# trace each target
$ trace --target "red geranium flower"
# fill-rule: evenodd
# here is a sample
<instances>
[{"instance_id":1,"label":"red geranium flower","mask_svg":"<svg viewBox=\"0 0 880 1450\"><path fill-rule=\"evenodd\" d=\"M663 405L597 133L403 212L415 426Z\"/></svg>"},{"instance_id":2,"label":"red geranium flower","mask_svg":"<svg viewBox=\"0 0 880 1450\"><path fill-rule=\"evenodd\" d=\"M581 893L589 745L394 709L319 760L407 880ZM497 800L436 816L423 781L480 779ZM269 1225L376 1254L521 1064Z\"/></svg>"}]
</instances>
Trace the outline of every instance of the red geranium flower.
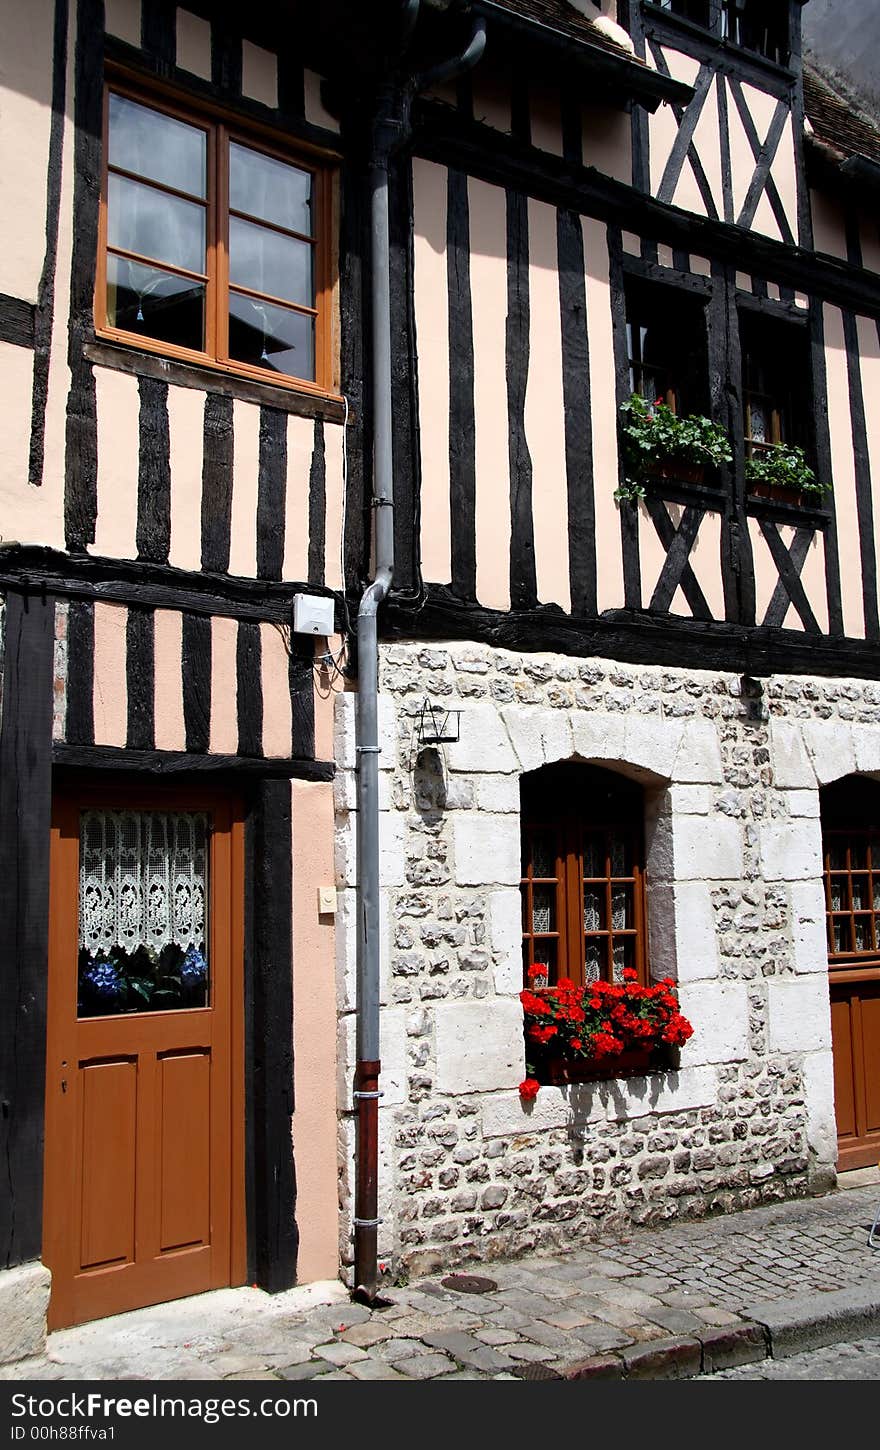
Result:
<instances>
[{"instance_id":1,"label":"red geranium flower","mask_svg":"<svg viewBox=\"0 0 880 1450\"><path fill-rule=\"evenodd\" d=\"M537 1095L540 1085L537 1080L531 1078L527 1078L519 1084L519 1094L524 1101L533 1100Z\"/></svg>"}]
</instances>

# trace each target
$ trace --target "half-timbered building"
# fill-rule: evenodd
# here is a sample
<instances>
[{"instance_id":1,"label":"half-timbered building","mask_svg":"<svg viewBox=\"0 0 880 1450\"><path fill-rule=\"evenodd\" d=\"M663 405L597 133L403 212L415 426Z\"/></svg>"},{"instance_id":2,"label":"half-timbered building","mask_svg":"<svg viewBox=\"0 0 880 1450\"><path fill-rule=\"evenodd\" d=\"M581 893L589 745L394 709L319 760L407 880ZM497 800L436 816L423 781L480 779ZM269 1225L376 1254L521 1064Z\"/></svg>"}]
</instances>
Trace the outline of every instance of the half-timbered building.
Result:
<instances>
[{"instance_id":1,"label":"half-timbered building","mask_svg":"<svg viewBox=\"0 0 880 1450\"><path fill-rule=\"evenodd\" d=\"M836 1173L880 1155L880 432L870 404L880 380L880 130L801 59L801 0L383 0L379 2L42 0L9 5L0 78L0 377L0 588L4 597L0 792L4 1302L12 1304L7 1358L26 1353L49 1327L244 1281L272 1290L341 1274L373 1293L382 1270L414 1272L678 1215L698 1215L833 1187ZM694 1035L666 1070L518 1093L527 1065L519 990L535 961L578 982L673 978ZM699 478L681 467L634 472L623 450L622 409L633 396L717 425L726 450ZM786 448L809 470L787 489L761 473Z\"/></svg>"}]
</instances>

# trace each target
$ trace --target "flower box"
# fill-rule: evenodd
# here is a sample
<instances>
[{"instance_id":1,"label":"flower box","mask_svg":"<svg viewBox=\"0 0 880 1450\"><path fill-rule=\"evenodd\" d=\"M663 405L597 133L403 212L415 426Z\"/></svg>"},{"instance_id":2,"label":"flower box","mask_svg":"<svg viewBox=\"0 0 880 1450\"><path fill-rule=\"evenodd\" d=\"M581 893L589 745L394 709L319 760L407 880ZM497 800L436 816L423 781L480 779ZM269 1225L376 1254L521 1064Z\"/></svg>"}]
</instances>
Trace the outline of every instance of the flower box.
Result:
<instances>
[{"instance_id":1,"label":"flower box","mask_svg":"<svg viewBox=\"0 0 880 1450\"><path fill-rule=\"evenodd\" d=\"M646 479L679 484L701 484L705 482L706 468L704 464L672 459L654 461L646 467L645 473Z\"/></svg>"},{"instance_id":2,"label":"flower box","mask_svg":"<svg viewBox=\"0 0 880 1450\"><path fill-rule=\"evenodd\" d=\"M674 1065L672 1052L652 1046L633 1048L614 1055L607 1055L590 1059L578 1058L551 1057L547 1059L540 1070L546 1084L557 1086L598 1081L647 1074L671 1069Z\"/></svg>"}]
</instances>

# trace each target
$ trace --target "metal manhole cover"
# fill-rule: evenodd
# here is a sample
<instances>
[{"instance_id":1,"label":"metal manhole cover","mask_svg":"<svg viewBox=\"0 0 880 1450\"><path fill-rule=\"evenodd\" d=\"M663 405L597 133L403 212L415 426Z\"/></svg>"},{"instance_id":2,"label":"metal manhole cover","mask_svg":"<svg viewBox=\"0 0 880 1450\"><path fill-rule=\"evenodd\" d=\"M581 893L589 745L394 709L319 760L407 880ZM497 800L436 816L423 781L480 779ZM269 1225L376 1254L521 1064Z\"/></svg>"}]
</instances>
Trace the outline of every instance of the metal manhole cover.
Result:
<instances>
[{"instance_id":1,"label":"metal manhole cover","mask_svg":"<svg viewBox=\"0 0 880 1450\"><path fill-rule=\"evenodd\" d=\"M545 1363L527 1363L513 1370L514 1376L521 1379L532 1381L560 1380L564 1377Z\"/></svg>"},{"instance_id":2,"label":"metal manhole cover","mask_svg":"<svg viewBox=\"0 0 880 1450\"><path fill-rule=\"evenodd\" d=\"M445 1288L463 1293L478 1294L484 1294L494 1292L497 1288L497 1283L489 1278L464 1274L453 1274L440 1281Z\"/></svg>"}]
</instances>

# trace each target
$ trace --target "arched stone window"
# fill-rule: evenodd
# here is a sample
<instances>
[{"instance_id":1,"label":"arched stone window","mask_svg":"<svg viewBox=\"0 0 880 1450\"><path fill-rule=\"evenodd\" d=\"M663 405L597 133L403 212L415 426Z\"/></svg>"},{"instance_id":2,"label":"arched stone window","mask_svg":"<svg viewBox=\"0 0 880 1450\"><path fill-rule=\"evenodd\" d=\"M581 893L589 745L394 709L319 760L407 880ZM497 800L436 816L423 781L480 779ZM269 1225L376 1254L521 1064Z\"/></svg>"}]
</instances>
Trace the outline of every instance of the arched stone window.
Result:
<instances>
[{"instance_id":1,"label":"arched stone window","mask_svg":"<svg viewBox=\"0 0 880 1450\"><path fill-rule=\"evenodd\" d=\"M524 972L536 962L547 962L551 983L566 975L580 985L595 980L620 981L625 967L634 968L643 982L648 976L646 941L644 796L641 786L607 769L567 761L523 775L521 786L523 950Z\"/></svg>"}]
</instances>

